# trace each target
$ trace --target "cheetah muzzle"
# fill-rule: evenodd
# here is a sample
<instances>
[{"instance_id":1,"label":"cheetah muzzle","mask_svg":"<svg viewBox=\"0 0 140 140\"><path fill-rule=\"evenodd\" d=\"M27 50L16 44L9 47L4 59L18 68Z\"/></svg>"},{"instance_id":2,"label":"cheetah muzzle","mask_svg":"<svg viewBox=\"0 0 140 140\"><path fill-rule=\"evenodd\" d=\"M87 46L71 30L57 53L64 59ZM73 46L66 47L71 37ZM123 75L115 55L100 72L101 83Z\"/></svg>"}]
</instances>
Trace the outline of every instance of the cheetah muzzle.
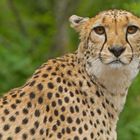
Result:
<instances>
[{"instance_id":1,"label":"cheetah muzzle","mask_svg":"<svg viewBox=\"0 0 140 140\"><path fill-rule=\"evenodd\" d=\"M56 139L67 140L117 140L116 127L120 112L122 111L126 98L128 89L132 82L139 72L140 62L140 19L129 12L121 10L108 10L100 13L92 18L85 18L74 15L70 17L71 26L79 33L80 39L79 47L75 53L64 55L65 56L49 60L36 70L32 77L22 86L11 90L0 99L0 140L58 140Z\"/></svg>"}]
</instances>

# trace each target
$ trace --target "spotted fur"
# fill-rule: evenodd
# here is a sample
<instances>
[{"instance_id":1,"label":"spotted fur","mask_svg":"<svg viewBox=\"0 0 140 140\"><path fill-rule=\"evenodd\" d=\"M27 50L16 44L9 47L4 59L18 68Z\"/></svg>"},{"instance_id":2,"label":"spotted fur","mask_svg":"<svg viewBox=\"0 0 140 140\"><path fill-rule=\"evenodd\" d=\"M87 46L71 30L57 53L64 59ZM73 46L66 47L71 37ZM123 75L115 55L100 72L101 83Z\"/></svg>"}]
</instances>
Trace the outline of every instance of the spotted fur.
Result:
<instances>
[{"instance_id":1,"label":"spotted fur","mask_svg":"<svg viewBox=\"0 0 140 140\"><path fill-rule=\"evenodd\" d=\"M80 34L81 41L79 45L78 50L74 53L65 55L62 57L50 60L41 66L25 84L21 87L11 90L0 99L0 140L55 140L59 139L64 140L117 140L116 130L116 126L119 114L124 106L128 88L138 73L139 69L140 41L140 33L139 29L140 25L140 19L126 11L118 10L109 10L98 14L98 15L92 18L84 18L76 16L75 15L70 18L71 24ZM115 45L122 46L126 48L120 58L123 63L109 63L116 58L109 52L108 48ZM127 34L127 29L130 24L133 24L139 28L134 34ZM103 35L100 35L95 32L95 27L102 26L105 31ZM102 33L100 29L98 32Z\"/></svg>"}]
</instances>

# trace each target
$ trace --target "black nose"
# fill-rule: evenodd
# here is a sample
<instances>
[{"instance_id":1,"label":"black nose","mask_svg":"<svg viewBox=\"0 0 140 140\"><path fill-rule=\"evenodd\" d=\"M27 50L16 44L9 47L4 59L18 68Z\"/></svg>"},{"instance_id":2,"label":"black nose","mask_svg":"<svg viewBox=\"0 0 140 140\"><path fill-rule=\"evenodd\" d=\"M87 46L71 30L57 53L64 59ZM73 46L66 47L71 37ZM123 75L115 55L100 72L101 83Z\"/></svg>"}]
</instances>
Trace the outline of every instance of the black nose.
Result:
<instances>
[{"instance_id":1,"label":"black nose","mask_svg":"<svg viewBox=\"0 0 140 140\"><path fill-rule=\"evenodd\" d=\"M109 48L108 48L111 53L115 55L113 56L119 57L125 50L125 48L124 47L114 46Z\"/></svg>"}]
</instances>

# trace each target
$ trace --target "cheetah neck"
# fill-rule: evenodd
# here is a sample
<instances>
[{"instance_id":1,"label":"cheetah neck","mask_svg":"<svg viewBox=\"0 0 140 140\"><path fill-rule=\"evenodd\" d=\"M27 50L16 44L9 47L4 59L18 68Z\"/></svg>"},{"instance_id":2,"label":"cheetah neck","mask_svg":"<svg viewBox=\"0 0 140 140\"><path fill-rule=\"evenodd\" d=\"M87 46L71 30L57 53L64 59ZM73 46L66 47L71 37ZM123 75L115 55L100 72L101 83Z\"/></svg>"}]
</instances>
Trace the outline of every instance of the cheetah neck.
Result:
<instances>
[{"instance_id":1,"label":"cheetah neck","mask_svg":"<svg viewBox=\"0 0 140 140\"><path fill-rule=\"evenodd\" d=\"M115 95L116 94L124 94L130 86L132 82L137 75L139 71L138 67L138 63L135 61L131 62L131 65L126 66L122 67L114 68L101 64L95 64L97 65L90 68L88 66L87 70L90 75L95 75L93 76L97 77L97 81L103 85L108 91L110 93Z\"/></svg>"},{"instance_id":2,"label":"cheetah neck","mask_svg":"<svg viewBox=\"0 0 140 140\"><path fill-rule=\"evenodd\" d=\"M118 109L118 112L121 112L125 103L126 98L128 89L130 86L134 78L135 78L139 71L138 68L138 64L136 61L132 61L130 65L122 67L114 68L104 65L100 62L95 63L93 60L93 64L91 60L91 62L90 65L86 64L86 70L90 77L92 77L98 84L103 86L104 88L105 86L107 96L111 102L112 101L115 104L116 108L117 111ZM95 78L96 76L96 80Z\"/></svg>"}]
</instances>

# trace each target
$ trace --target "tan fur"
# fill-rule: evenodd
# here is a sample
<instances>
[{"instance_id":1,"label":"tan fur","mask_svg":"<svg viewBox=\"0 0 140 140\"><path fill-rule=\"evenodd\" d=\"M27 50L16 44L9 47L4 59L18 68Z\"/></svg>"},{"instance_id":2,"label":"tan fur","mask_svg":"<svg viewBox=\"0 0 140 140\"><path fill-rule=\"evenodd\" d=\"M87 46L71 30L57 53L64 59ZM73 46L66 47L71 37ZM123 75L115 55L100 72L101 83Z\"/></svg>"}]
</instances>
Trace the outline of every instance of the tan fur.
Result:
<instances>
[{"instance_id":1,"label":"tan fur","mask_svg":"<svg viewBox=\"0 0 140 140\"><path fill-rule=\"evenodd\" d=\"M0 99L0 140L58 140L56 139L66 140L117 140L116 127L120 112L121 112L125 103L127 92L129 87L139 71L140 57L140 19L128 12L120 10L108 10L100 13L92 18L87 18L79 17L75 15L70 18L71 25L80 35L80 43L76 53L66 55L62 57L50 60L41 66L25 84L21 87L11 90ZM108 50L114 46L125 47L125 51L117 58ZM135 33L131 34L126 33L129 25L135 25L138 29ZM99 32L95 30L96 26L101 26ZM118 62L114 61L117 59L121 60ZM100 32L101 29L104 32Z\"/></svg>"}]
</instances>

